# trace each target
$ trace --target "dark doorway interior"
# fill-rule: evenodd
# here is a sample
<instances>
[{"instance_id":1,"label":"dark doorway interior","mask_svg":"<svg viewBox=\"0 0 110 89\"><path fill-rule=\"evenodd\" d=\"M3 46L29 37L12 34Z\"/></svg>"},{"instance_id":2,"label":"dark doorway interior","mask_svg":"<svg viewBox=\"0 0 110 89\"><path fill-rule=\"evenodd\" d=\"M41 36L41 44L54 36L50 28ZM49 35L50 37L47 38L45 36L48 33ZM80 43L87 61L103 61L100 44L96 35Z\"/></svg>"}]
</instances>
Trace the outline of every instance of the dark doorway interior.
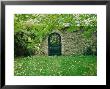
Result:
<instances>
[{"instance_id":1,"label":"dark doorway interior","mask_svg":"<svg viewBox=\"0 0 110 89\"><path fill-rule=\"evenodd\" d=\"M48 55L51 56L57 55L57 56L61 55L61 38L60 34L56 33L51 33L48 38Z\"/></svg>"}]
</instances>

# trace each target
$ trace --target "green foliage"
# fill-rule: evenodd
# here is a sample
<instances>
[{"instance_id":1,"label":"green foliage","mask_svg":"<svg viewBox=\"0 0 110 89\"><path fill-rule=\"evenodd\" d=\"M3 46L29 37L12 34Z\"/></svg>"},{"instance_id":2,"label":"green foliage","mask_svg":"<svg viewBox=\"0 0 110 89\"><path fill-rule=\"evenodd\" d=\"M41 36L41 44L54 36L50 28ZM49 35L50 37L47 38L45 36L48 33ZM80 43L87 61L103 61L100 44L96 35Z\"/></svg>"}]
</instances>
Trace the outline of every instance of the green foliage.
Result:
<instances>
[{"instance_id":1,"label":"green foliage","mask_svg":"<svg viewBox=\"0 0 110 89\"><path fill-rule=\"evenodd\" d=\"M97 74L97 63L96 56L50 56L52 57L46 56L32 56L30 57L20 57L15 59L14 64L14 75L17 76L96 76Z\"/></svg>"},{"instance_id":2,"label":"green foliage","mask_svg":"<svg viewBox=\"0 0 110 89\"><path fill-rule=\"evenodd\" d=\"M54 30L63 30L61 31L65 30L61 28L70 27L66 30L69 32L72 32L77 30L81 30L80 27L83 27L84 33L81 34L87 38L88 39L95 31L96 33L97 25L97 15L95 14L15 14L14 19L14 25L15 47L15 54L16 56L21 55L29 55L34 54L35 49L36 50L39 51L37 49L42 42L48 35L48 34Z\"/></svg>"},{"instance_id":3,"label":"green foliage","mask_svg":"<svg viewBox=\"0 0 110 89\"><path fill-rule=\"evenodd\" d=\"M30 32L30 33L25 30L24 31L16 32L14 35L14 47L15 45L14 49L15 53L14 51L16 57L17 56L24 56L22 55L26 56L33 55L34 54L36 49L35 48L35 44L33 40L35 38L33 33Z\"/></svg>"},{"instance_id":4,"label":"green foliage","mask_svg":"<svg viewBox=\"0 0 110 89\"><path fill-rule=\"evenodd\" d=\"M89 47L87 47L85 51L84 49L84 55L96 55L97 53L95 52L97 52L95 48Z\"/></svg>"},{"instance_id":5,"label":"green foliage","mask_svg":"<svg viewBox=\"0 0 110 89\"><path fill-rule=\"evenodd\" d=\"M57 34L53 34L55 35L52 35L50 41L51 45L55 45L53 46L58 45L60 44L59 36Z\"/></svg>"}]
</instances>

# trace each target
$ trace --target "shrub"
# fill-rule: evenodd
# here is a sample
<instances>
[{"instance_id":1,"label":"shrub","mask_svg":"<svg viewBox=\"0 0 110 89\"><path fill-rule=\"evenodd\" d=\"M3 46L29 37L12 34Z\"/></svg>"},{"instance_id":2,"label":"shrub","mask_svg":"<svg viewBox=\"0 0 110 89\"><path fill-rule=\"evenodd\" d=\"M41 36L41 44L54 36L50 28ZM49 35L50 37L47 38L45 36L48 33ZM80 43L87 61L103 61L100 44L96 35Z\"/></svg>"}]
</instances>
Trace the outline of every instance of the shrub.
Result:
<instances>
[{"instance_id":1,"label":"shrub","mask_svg":"<svg viewBox=\"0 0 110 89\"><path fill-rule=\"evenodd\" d=\"M17 56L27 56L34 55L36 49L35 48L35 44L33 36L33 33L29 32L25 30L26 31L23 30L21 31L15 32L14 37L14 47L15 45L14 50L14 55Z\"/></svg>"},{"instance_id":2,"label":"shrub","mask_svg":"<svg viewBox=\"0 0 110 89\"><path fill-rule=\"evenodd\" d=\"M84 55L97 55L97 51L96 46L90 46L86 48L83 52Z\"/></svg>"}]
</instances>

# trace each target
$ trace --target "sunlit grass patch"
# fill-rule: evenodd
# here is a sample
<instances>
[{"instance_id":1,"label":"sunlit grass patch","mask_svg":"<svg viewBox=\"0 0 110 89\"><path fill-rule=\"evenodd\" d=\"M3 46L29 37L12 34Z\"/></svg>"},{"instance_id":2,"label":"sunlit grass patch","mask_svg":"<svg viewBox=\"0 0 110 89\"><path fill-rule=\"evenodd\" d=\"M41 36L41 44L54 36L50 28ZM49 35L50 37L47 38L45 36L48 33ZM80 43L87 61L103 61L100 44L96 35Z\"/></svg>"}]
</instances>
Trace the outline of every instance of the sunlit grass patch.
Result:
<instances>
[{"instance_id":1,"label":"sunlit grass patch","mask_svg":"<svg viewBox=\"0 0 110 89\"><path fill-rule=\"evenodd\" d=\"M15 58L14 65L14 75L17 76L96 76L97 74L97 63L96 56L33 56L29 57L23 57Z\"/></svg>"}]
</instances>

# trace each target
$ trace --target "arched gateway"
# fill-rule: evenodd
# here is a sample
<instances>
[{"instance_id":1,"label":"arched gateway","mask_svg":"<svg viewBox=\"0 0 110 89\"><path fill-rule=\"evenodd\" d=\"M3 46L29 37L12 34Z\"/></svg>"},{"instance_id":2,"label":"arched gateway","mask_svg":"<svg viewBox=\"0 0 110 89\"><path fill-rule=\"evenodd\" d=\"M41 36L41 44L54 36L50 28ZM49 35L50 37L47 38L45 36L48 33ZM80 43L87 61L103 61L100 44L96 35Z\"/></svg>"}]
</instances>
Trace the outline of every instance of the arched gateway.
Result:
<instances>
[{"instance_id":1,"label":"arched gateway","mask_svg":"<svg viewBox=\"0 0 110 89\"><path fill-rule=\"evenodd\" d=\"M61 55L61 38L60 34L53 32L55 33L51 33L48 38L48 55L50 56L57 55Z\"/></svg>"}]
</instances>

